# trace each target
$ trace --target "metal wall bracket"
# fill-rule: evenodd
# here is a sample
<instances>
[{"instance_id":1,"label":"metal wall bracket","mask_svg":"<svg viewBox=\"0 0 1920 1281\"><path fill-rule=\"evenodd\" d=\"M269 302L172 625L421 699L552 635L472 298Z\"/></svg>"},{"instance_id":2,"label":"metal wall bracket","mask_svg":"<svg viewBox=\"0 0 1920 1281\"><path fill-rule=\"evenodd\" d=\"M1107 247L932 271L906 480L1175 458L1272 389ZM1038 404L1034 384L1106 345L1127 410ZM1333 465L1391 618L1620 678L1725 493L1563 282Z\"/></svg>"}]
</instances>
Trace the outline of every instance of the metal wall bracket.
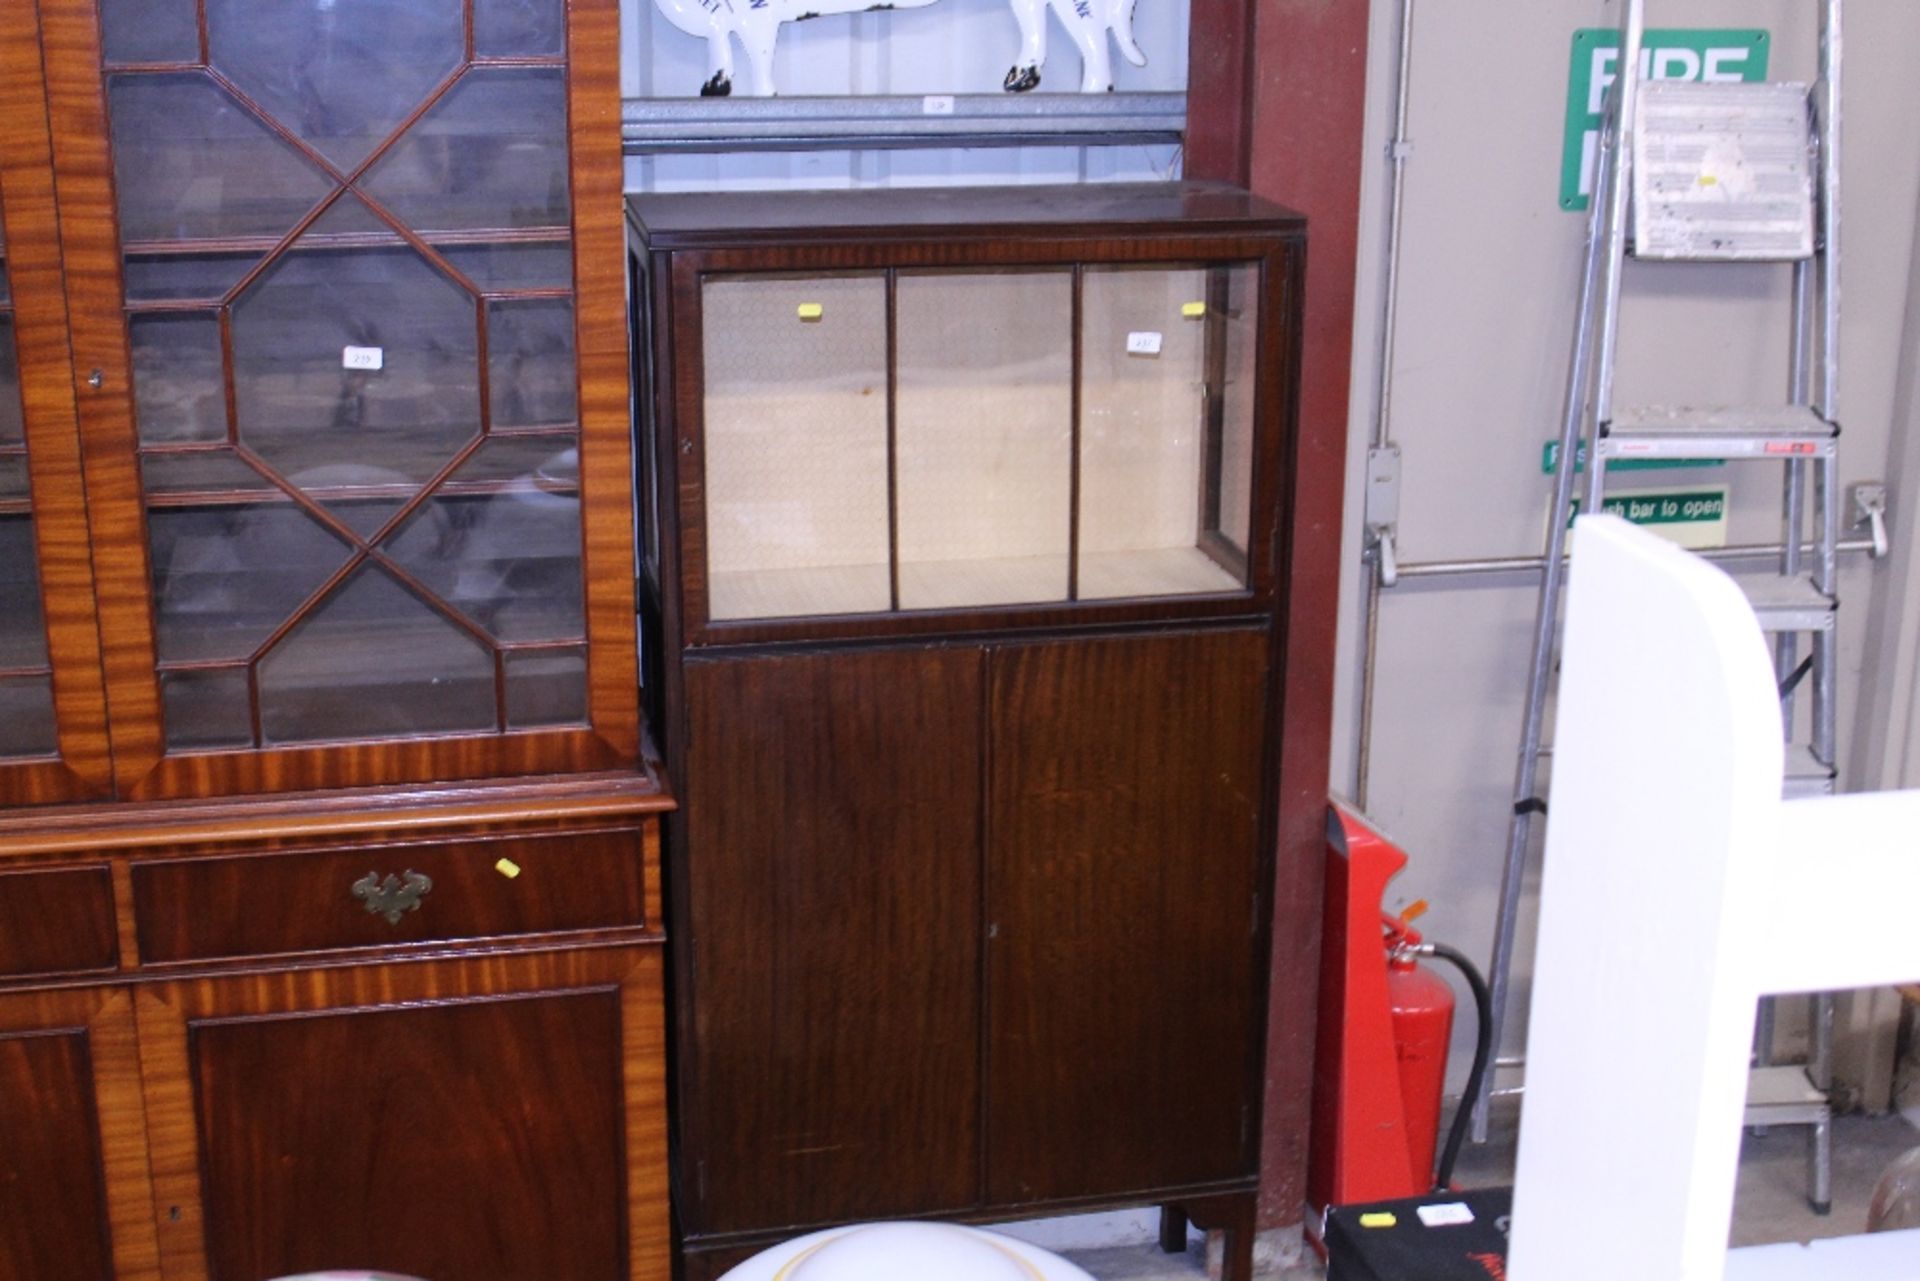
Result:
<instances>
[{"instance_id":1,"label":"metal wall bracket","mask_svg":"<svg viewBox=\"0 0 1920 1281\"><path fill-rule=\"evenodd\" d=\"M1887 555L1889 548L1887 521L1889 500L1887 486L1881 482L1858 482L1848 487L1853 528L1869 531L1873 558L1878 559Z\"/></svg>"},{"instance_id":2,"label":"metal wall bracket","mask_svg":"<svg viewBox=\"0 0 1920 1281\"><path fill-rule=\"evenodd\" d=\"M985 147L1160 145L1180 143L1186 128L1186 94L1177 92L1131 92L1103 94L1002 94L870 97L680 98L626 99L622 111L623 144L627 154Z\"/></svg>"},{"instance_id":3,"label":"metal wall bracket","mask_svg":"<svg viewBox=\"0 0 1920 1281\"><path fill-rule=\"evenodd\" d=\"M1397 445L1387 445L1368 449L1365 501L1365 524L1373 545L1371 550L1375 556L1380 585L1388 588L1397 582L1398 569L1395 545L1400 494L1401 458Z\"/></svg>"}]
</instances>

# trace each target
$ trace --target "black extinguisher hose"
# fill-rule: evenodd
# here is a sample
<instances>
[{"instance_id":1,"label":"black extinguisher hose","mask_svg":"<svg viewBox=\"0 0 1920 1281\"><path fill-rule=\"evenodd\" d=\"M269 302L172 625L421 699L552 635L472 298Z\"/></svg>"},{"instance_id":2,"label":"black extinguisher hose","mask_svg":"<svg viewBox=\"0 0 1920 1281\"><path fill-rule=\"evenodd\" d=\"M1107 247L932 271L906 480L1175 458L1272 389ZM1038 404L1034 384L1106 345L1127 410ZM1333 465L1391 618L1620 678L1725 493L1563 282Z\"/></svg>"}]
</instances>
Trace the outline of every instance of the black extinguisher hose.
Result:
<instances>
[{"instance_id":1,"label":"black extinguisher hose","mask_svg":"<svg viewBox=\"0 0 1920 1281\"><path fill-rule=\"evenodd\" d=\"M1454 1167L1465 1138L1474 1104L1479 1095L1492 1056L1491 997L1486 981L1471 960L1459 951L1445 944L1428 942L1416 950L1446 961L1457 969L1470 987L1476 1008L1477 1030L1475 1054L1467 1082L1434 1174L1434 1191L1446 1191L1450 1186Z\"/></svg>"}]
</instances>

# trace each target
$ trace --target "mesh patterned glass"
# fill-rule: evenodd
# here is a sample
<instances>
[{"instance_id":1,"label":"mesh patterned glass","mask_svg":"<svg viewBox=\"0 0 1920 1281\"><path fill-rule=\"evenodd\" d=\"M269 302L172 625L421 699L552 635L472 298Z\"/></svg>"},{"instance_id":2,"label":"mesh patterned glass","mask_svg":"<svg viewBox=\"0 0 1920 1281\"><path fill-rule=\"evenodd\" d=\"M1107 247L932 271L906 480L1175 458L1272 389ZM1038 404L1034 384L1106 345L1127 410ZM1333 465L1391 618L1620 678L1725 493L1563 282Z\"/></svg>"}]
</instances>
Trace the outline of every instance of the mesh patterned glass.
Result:
<instances>
[{"instance_id":1,"label":"mesh patterned glass","mask_svg":"<svg viewBox=\"0 0 1920 1281\"><path fill-rule=\"evenodd\" d=\"M56 751L51 672L41 599L28 469L27 445L4 232L0 230L0 759L43 757Z\"/></svg>"},{"instance_id":2,"label":"mesh patterned glass","mask_svg":"<svg viewBox=\"0 0 1920 1281\"><path fill-rule=\"evenodd\" d=\"M102 0L108 94L153 581L158 667L170 750L216 750L581 724L586 713L564 0L113 0Z\"/></svg>"}]
</instances>

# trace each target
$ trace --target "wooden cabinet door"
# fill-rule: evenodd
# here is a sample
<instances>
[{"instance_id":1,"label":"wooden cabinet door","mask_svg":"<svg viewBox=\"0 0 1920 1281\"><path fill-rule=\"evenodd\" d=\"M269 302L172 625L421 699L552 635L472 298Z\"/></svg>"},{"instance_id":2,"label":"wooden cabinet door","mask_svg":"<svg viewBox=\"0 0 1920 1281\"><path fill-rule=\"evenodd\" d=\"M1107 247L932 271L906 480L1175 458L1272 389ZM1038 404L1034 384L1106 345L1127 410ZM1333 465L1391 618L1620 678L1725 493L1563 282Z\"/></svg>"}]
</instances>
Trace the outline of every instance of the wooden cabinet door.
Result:
<instances>
[{"instance_id":1,"label":"wooden cabinet door","mask_svg":"<svg viewBox=\"0 0 1920 1281\"><path fill-rule=\"evenodd\" d=\"M691 909L676 928L683 947L680 1119L684 1141L682 1218L694 1235L964 1208L978 1202L981 654L977 649L924 648L691 662L686 667L688 738L682 853Z\"/></svg>"},{"instance_id":2,"label":"wooden cabinet door","mask_svg":"<svg viewBox=\"0 0 1920 1281\"><path fill-rule=\"evenodd\" d=\"M630 458L621 232L616 0L411 0L407 3L45 0L46 64L78 400L118 789L137 800L631 767L638 757Z\"/></svg>"},{"instance_id":3,"label":"wooden cabinet door","mask_svg":"<svg viewBox=\"0 0 1920 1281\"><path fill-rule=\"evenodd\" d=\"M160 1276L149 1185L132 998L123 988L102 987L0 995L0 1276L35 1281L157 1281Z\"/></svg>"},{"instance_id":4,"label":"wooden cabinet door","mask_svg":"<svg viewBox=\"0 0 1920 1281\"><path fill-rule=\"evenodd\" d=\"M0 807L101 797L111 789L111 772L70 357L36 6L9 3L0 14Z\"/></svg>"},{"instance_id":5,"label":"wooden cabinet door","mask_svg":"<svg viewBox=\"0 0 1920 1281\"><path fill-rule=\"evenodd\" d=\"M1260 1027L1260 886L1268 632L1250 629L1014 645L992 650L988 675L987 914L987 1186L990 1201L1004 1203L1201 1184L1251 1175Z\"/></svg>"},{"instance_id":6,"label":"wooden cabinet door","mask_svg":"<svg viewBox=\"0 0 1920 1281\"><path fill-rule=\"evenodd\" d=\"M378 1270L437 1281L665 1281L668 1275L660 948L597 949L195 980L141 989L138 1013L153 1136L154 1177L168 1280L251 1281L335 1268Z\"/></svg>"}]
</instances>

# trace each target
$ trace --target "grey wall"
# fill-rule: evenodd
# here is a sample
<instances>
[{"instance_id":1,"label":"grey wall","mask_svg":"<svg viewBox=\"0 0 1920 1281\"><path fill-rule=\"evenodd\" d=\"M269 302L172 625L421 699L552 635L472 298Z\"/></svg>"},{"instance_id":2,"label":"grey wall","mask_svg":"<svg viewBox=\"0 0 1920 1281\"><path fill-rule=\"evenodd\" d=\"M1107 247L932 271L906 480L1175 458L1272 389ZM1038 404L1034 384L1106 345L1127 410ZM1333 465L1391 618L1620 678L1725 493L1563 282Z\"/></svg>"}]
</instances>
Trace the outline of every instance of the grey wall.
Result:
<instances>
[{"instance_id":1,"label":"grey wall","mask_svg":"<svg viewBox=\"0 0 1920 1281\"><path fill-rule=\"evenodd\" d=\"M1538 465L1542 443L1557 432L1585 222L1556 204L1571 36L1577 28L1618 24L1618 0L1541 0L1496 5L1417 0L1412 32L1411 119L1391 433L1404 455L1399 551L1402 562L1539 554L1551 490ZM1368 811L1414 858L1390 892L1389 907L1426 897L1434 907L1423 928L1479 957L1490 953L1537 580L1515 575L1403 583L1382 595ZM1920 176L1919 6L1908 0L1854 0L1847 7L1842 483L1886 476L1901 352L1915 340L1906 322ZM1765 401L1785 398L1787 269L1776 267L1629 267L1623 326L1620 403ZM1385 249L1388 164L1371 162L1363 205L1335 791L1352 794L1361 662L1360 468L1373 427ZM1810 0L1658 0L1648 6L1650 27L1765 27L1773 33L1771 79L1811 79L1816 66L1816 5ZM1866 664L1871 606L1889 570L1854 557L1842 573L1842 786L1858 785L1872 748L1852 741L1862 709L1885 697L1883 663ZM1752 464L1646 474L1645 484L1728 483L1733 491L1731 542L1778 538L1779 470ZM1382 158L1390 135L1400 0L1375 0L1367 151ZM1523 1044L1528 938L1523 937L1507 1051ZM1461 1020L1454 1081L1464 1075L1471 1020ZM1897 522L1920 496L1895 492Z\"/></svg>"}]
</instances>

